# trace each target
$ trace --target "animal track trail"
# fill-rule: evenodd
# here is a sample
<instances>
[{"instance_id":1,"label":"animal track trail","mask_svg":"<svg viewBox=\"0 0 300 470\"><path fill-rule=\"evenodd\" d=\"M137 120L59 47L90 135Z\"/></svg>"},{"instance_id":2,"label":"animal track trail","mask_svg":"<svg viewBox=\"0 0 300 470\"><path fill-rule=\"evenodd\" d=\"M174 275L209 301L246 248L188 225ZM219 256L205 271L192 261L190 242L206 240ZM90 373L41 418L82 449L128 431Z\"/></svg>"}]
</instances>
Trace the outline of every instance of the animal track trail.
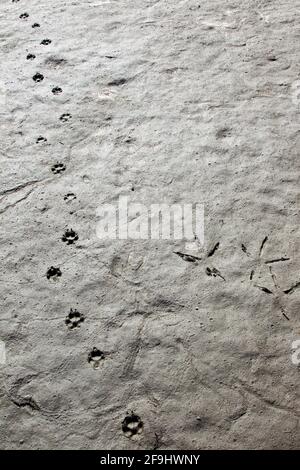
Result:
<instances>
[{"instance_id":1,"label":"animal track trail","mask_svg":"<svg viewBox=\"0 0 300 470\"><path fill-rule=\"evenodd\" d=\"M59 174L63 173L66 169L66 168L65 164L61 163L57 162L59 163L54 164L51 168L51 171L55 174Z\"/></svg>"},{"instance_id":2,"label":"animal track trail","mask_svg":"<svg viewBox=\"0 0 300 470\"><path fill-rule=\"evenodd\" d=\"M91 366L95 369L98 369L101 363L101 362L105 360L105 356L104 352L100 351L98 348L94 347L90 353L88 355L88 361Z\"/></svg>"},{"instance_id":3,"label":"animal track trail","mask_svg":"<svg viewBox=\"0 0 300 470\"><path fill-rule=\"evenodd\" d=\"M69 245L75 243L79 238L78 234L72 229L68 229L64 234L62 237L62 241L66 243Z\"/></svg>"},{"instance_id":4,"label":"animal track trail","mask_svg":"<svg viewBox=\"0 0 300 470\"><path fill-rule=\"evenodd\" d=\"M33 54L31 53L27 55L26 59L29 60L33 60L37 57Z\"/></svg>"},{"instance_id":5,"label":"animal track trail","mask_svg":"<svg viewBox=\"0 0 300 470\"><path fill-rule=\"evenodd\" d=\"M128 438L133 438L133 437L142 433L144 425L142 419L136 414L132 412L129 414L127 414L122 423L122 430L124 435Z\"/></svg>"},{"instance_id":6,"label":"animal track trail","mask_svg":"<svg viewBox=\"0 0 300 470\"><path fill-rule=\"evenodd\" d=\"M50 279L56 280L63 275L59 267L57 267L51 266L47 271L46 276L48 280L52 280Z\"/></svg>"},{"instance_id":7,"label":"animal track trail","mask_svg":"<svg viewBox=\"0 0 300 470\"><path fill-rule=\"evenodd\" d=\"M29 18L29 14L26 12L24 13L23 13L18 17L21 19L28 19Z\"/></svg>"},{"instance_id":8,"label":"animal track trail","mask_svg":"<svg viewBox=\"0 0 300 470\"><path fill-rule=\"evenodd\" d=\"M39 28L40 26L40 24L38 23L34 23L33 25L32 23L32 28Z\"/></svg>"},{"instance_id":9,"label":"animal track trail","mask_svg":"<svg viewBox=\"0 0 300 470\"><path fill-rule=\"evenodd\" d=\"M70 309L70 311L65 320L65 323L69 329L72 329L79 328L81 325L85 320L85 316L75 309Z\"/></svg>"}]
</instances>

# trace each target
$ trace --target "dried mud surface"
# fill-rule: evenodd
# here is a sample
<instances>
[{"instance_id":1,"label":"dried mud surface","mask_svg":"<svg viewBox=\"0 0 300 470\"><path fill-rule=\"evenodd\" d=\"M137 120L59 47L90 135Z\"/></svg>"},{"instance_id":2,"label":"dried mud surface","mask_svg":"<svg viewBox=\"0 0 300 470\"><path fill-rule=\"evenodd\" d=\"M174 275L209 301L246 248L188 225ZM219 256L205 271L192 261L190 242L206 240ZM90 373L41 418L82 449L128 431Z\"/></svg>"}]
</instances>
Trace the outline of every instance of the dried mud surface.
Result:
<instances>
[{"instance_id":1,"label":"dried mud surface","mask_svg":"<svg viewBox=\"0 0 300 470\"><path fill-rule=\"evenodd\" d=\"M0 340L5 343L7 359L0 367L0 449L297 449L300 442L299 368L291 362L291 343L300 337L299 208L299 104L294 85L299 79L299 2L294 0L200 1L147 0L115 1L2 0L0 7L1 78L0 141L1 177L0 200L1 274ZM180 241L99 240L96 235L97 208L105 202L116 203L121 194L143 204L201 202L205 204L205 246L195 254L201 259L191 263L173 252L185 250Z\"/></svg>"}]
</instances>

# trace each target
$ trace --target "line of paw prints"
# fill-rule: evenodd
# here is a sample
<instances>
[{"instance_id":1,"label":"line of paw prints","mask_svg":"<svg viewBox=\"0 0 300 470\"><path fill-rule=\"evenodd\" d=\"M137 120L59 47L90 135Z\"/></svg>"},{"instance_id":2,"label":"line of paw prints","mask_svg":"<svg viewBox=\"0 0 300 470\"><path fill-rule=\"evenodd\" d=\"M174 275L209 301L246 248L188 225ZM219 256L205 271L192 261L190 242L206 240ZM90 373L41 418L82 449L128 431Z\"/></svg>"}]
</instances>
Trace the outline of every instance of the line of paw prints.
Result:
<instances>
[{"instance_id":1,"label":"line of paw prints","mask_svg":"<svg viewBox=\"0 0 300 470\"><path fill-rule=\"evenodd\" d=\"M121 425L123 434L127 437L131 438L142 433L143 429L143 422L137 414L131 412L126 415ZM65 320L65 323L69 330L78 329L85 320L85 316L76 309L71 309ZM95 347L88 353L88 362L94 369L98 369L103 361L105 360L106 354L102 351ZM66 243L67 245L75 243L79 238L76 232L72 229L67 229L62 237L62 241ZM46 276L48 280L58 280L62 275L61 268L52 266L47 271ZM62 163L59 162L54 164L51 169L54 174L61 174L66 170L66 166ZM59 118L61 122L66 123L72 118L72 115L68 113L64 113ZM64 197L64 201L69 202L76 199L76 194L69 192ZM39 83L44 80L44 75L38 72L33 77L34 82ZM62 88L57 86L52 89L53 95L58 95L62 93ZM48 142L46 138L42 136L39 136L36 141L37 144ZM45 39L41 41L41 45L47 45L51 44L51 39ZM25 20L29 18L29 13L22 13L19 18ZM34 60L37 55L30 53L27 56L27 60ZM39 23L34 23L31 28L36 28L40 27ZM12 0L13 4L19 2L19 0Z\"/></svg>"},{"instance_id":2,"label":"line of paw prints","mask_svg":"<svg viewBox=\"0 0 300 470\"><path fill-rule=\"evenodd\" d=\"M35 83L39 83L43 82L45 78L43 74L39 72L36 72L33 76L32 78ZM70 113L65 113L60 116L60 121L64 123L69 121L72 117ZM63 92L62 88L58 86L53 86L52 91L53 95L58 95L62 93ZM24 21L29 19L30 17L29 13L28 12L24 12L19 15L19 18ZM40 45L47 46L51 44L52 40L48 38L46 38L41 40ZM30 61L32 61L36 59L36 55L33 53L28 53L26 59ZM33 30L34 29L42 27L39 23L35 22L32 25ZM12 0L12 3L17 3L20 1L18 0Z\"/></svg>"},{"instance_id":3,"label":"line of paw prints","mask_svg":"<svg viewBox=\"0 0 300 470\"><path fill-rule=\"evenodd\" d=\"M65 171L66 167L64 163L58 162L51 166L51 170L55 175L59 175ZM37 71L32 78L35 83L39 83L43 82L45 78L43 74ZM60 122L65 123L69 122L73 116L69 113L63 113L59 118ZM52 94L56 96L61 94L64 92L60 86L54 86L52 89ZM42 144L47 142L47 138L43 136L39 136L36 140L36 144ZM42 45L47 46L51 44L52 40L48 38L44 38L40 43ZM30 16L28 12L24 12L18 17L22 20L28 20ZM33 53L28 53L26 59L32 61L36 59L36 55ZM40 28L40 24L35 21L32 25L32 29ZM20 0L12 0L13 3L18 3ZM63 199L67 200L66 197Z\"/></svg>"},{"instance_id":4,"label":"line of paw prints","mask_svg":"<svg viewBox=\"0 0 300 470\"><path fill-rule=\"evenodd\" d=\"M144 426L143 422L139 416L133 412L126 415L121 425L122 431L125 437L129 438L133 438L138 435L140 435L143 431ZM79 328L85 320L85 316L80 312L76 309L71 308L70 311L66 317L65 322L66 325L69 330L75 330ZM105 361L107 354L96 347L93 347L91 351L88 354L87 360L91 367L96 370L100 368L103 362ZM51 267L47 273L47 278L56 278L61 276L61 272L59 268Z\"/></svg>"},{"instance_id":5,"label":"line of paw prints","mask_svg":"<svg viewBox=\"0 0 300 470\"><path fill-rule=\"evenodd\" d=\"M86 317L76 310L71 309L65 321L65 322L69 329L73 329L79 327ZM62 241L68 245L74 244L79 238L77 233L72 229L67 229L62 237ZM46 278L52 281L56 281L63 275L60 267L51 266L46 273ZM66 169L65 163L58 162L51 166L51 171L56 175L63 173ZM39 83L43 82L45 77L42 73L38 72L32 77L35 83ZM59 118L62 123L68 122L72 117L70 113L64 113ZM76 199L76 194L69 192L64 197L64 201L69 202ZM62 88L58 86L54 86L52 89L52 95L58 95L63 92ZM47 138L43 136L38 136L36 140L37 144L47 143ZM48 46L52 43L51 39L46 38L39 43L44 46ZM26 21L30 15L26 12L20 15L19 18ZM32 53L28 53L27 60L33 61L36 57L36 55ZM41 27L39 23L36 22L31 25L33 29ZM13 3L18 3L19 0L12 0Z\"/></svg>"},{"instance_id":6,"label":"line of paw prints","mask_svg":"<svg viewBox=\"0 0 300 470\"><path fill-rule=\"evenodd\" d=\"M144 424L141 418L136 413L132 412L126 415L122 422L121 426L123 434L128 438L133 438L136 436L140 435L143 431ZM71 309L65 320L65 323L69 330L78 329L85 320L85 316L80 312L76 309ZM94 346L88 355L87 360L91 367L96 370L100 368L102 363L105 361L107 354Z\"/></svg>"},{"instance_id":7,"label":"line of paw prints","mask_svg":"<svg viewBox=\"0 0 300 470\"><path fill-rule=\"evenodd\" d=\"M68 245L72 244L77 241L79 237L76 232L71 229L65 232L62 239ZM59 175L66 171L66 166L63 162L58 162L53 164L51 168L52 174ZM61 273L60 268L56 268L52 266L46 273L47 279L56 279L61 277ZM63 123L69 122L72 117L71 113L65 113L60 116L59 120ZM39 72L37 72L33 77L34 82L39 83L44 80L44 75ZM64 201L68 202L76 199L76 195L73 193L67 193L64 197ZM58 86L54 86L52 90L53 95L58 95L63 92L62 88ZM38 136L36 140L36 144L42 144L47 142L47 138L43 136ZM41 41L40 44L46 46L50 45L52 43L51 39L46 38ZM29 14L26 12L19 15L19 19L26 20L29 18ZM27 54L27 60L34 60L36 57L36 55L32 53ZM36 22L32 24L32 28L39 28L40 24ZM13 3L18 3L20 0L12 0Z\"/></svg>"},{"instance_id":8,"label":"line of paw prints","mask_svg":"<svg viewBox=\"0 0 300 470\"><path fill-rule=\"evenodd\" d=\"M125 437L132 439L139 435L143 433L144 424L140 416L132 411L130 413L128 412L121 424L122 431ZM105 360L106 357L106 353L102 351L95 347L88 353L88 362L94 369L98 369ZM82 321L79 312L77 312L76 322ZM68 319L68 327L70 324L70 320L68 315L66 323ZM72 311L72 309L70 313L74 311Z\"/></svg>"}]
</instances>

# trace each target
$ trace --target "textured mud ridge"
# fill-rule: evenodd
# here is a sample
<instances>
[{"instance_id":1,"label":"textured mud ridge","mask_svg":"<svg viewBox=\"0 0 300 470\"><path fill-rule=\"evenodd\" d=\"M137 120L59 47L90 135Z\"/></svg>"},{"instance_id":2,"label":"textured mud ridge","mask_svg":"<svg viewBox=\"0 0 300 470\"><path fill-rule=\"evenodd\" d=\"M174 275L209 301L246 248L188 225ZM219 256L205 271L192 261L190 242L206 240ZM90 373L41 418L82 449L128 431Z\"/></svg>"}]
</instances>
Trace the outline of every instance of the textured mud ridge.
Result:
<instances>
[{"instance_id":1,"label":"textured mud ridge","mask_svg":"<svg viewBox=\"0 0 300 470\"><path fill-rule=\"evenodd\" d=\"M299 208L299 79L299 4L293 0L195 1L147 0L73 1L3 0L0 5L2 74L0 78L1 172L0 205L1 223L1 286L0 341L5 345L6 359L0 365L0 449L175 449L247 448L297 449L300 443L299 365L292 363L292 343L300 337ZM181 204L196 202L205 204L205 245L191 253L180 240L101 240L96 237L97 209L103 202L115 203L126 194L132 202Z\"/></svg>"}]
</instances>

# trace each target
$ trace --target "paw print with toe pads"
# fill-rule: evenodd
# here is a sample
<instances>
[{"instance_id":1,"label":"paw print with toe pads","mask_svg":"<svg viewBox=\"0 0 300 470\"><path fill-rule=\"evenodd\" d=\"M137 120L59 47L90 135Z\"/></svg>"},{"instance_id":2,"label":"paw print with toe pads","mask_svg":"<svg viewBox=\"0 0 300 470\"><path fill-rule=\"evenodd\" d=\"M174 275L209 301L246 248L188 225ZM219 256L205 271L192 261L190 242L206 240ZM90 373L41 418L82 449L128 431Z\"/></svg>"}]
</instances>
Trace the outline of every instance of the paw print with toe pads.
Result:
<instances>
[{"instance_id":1,"label":"paw print with toe pads","mask_svg":"<svg viewBox=\"0 0 300 470\"><path fill-rule=\"evenodd\" d=\"M43 39L40 44L43 45L47 45L51 44L52 41L49 39Z\"/></svg>"},{"instance_id":2,"label":"paw print with toe pads","mask_svg":"<svg viewBox=\"0 0 300 470\"><path fill-rule=\"evenodd\" d=\"M65 164L59 162L55 164L54 164L51 169L51 171L55 174L60 174L66 170L66 168Z\"/></svg>"},{"instance_id":3,"label":"paw print with toe pads","mask_svg":"<svg viewBox=\"0 0 300 470\"><path fill-rule=\"evenodd\" d=\"M77 197L74 193L70 192L68 193L64 196L64 200L67 202L77 199Z\"/></svg>"},{"instance_id":4,"label":"paw print with toe pads","mask_svg":"<svg viewBox=\"0 0 300 470\"><path fill-rule=\"evenodd\" d=\"M133 438L132 437L142 433L143 429L143 422L140 417L136 414L132 412L131 414L127 414L122 423L122 430L125 436L129 438Z\"/></svg>"},{"instance_id":5,"label":"paw print with toe pads","mask_svg":"<svg viewBox=\"0 0 300 470\"><path fill-rule=\"evenodd\" d=\"M61 88L56 86L56 88L55 86L52 90L52 93L55 95L61 94L62 93L62 89Z\"/></svg>"},{"instance_id":6,"label":"paw print with toe pads","mask_svg":"<svg viewBox=\"0 0 300 470\"><path fill-rule=\"evenodd\" d=\"M72 117L73 116L69 113L65 113L61 115L59 119L60 119L60 121L64 122L68 122Z\"/></svg>"},{"instance_id":7,"label":"paw print with toe pads","mask_svg":"<svg viewBox=\"0 0 300 470\"><path fill-rule=\"evenodd\" d=\"M38 83L42 82L44 80L44 76L42 74L38 73L37 73L32 77L35 82Z\"/></svg>"},{"instance_id":8,"label":"paw print with toe pads","mask_svg":"<svg viewBox=\"0 0 300 470\"><path fill-rule=\"evenodd\" d=\"M73 244L75 242L79 239L78 234L72 229L67 229L62 237L62 241L66 243L67 243L67 245Z\"/></svg>"},{"instance_id":9,"label":"paw print with toe pads","mask_svg":"<svg viewBox=\"0 0 300 470\"><path fill-rule=\"evenodd\" d=\"M92 366L95 369L99 368L101 362L104 361L105 357L105 354L101 351L98 348L94 347L88 356L88 361Z\"/></svg>"},{"instance_id":10,"label":"paw print with toe pads","mask_svg":"<svg viewBox=\"0 0 300 470\"><path fill-rule=\"evenodd\" d=\"M66 318L65 322L69 329L72 329L80 327L81 323L84 322L85 318L83 314L81 314L78 310L74 309L70 309L70 311L67 317Z\"/></svg>"},{"instance_id":11,"label":"paw print with toe pads","mask_svg":"<svg viewBox=\"0 0 300 470\"><path fill-rule=\"evenodd\" d=\"M51 266L47 271L46 276L48 280L53 279L58 279L62 275L61 271L59 267L55 267Z\"/></svg>"}]
</instances>

